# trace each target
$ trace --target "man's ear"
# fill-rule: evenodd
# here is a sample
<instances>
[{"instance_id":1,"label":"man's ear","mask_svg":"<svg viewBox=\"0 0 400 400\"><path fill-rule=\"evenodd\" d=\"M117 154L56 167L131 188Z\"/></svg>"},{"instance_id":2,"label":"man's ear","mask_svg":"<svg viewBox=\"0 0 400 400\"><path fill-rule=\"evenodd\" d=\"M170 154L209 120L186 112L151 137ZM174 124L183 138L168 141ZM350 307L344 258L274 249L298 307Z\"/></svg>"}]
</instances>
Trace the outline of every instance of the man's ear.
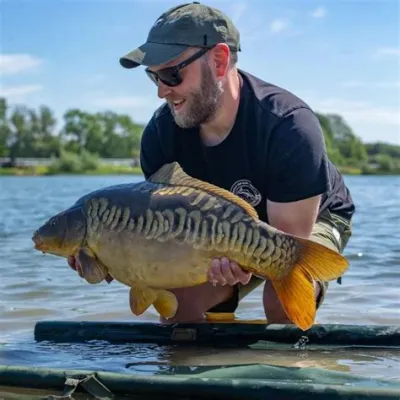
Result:
<instances>
[{"instance_id":1,"label":"man's ear","mask_svg":"<svg viewBox=\"0 0 400 400\"><path fill-rule=\"evenodd\" d=\"M224 43L219 43L213 50L213 58L212 58L215 70L216 76L218 78L224 77L226 73L229 65L230 54L230 50L228 46Z\"/></svg>"}]
</instances>

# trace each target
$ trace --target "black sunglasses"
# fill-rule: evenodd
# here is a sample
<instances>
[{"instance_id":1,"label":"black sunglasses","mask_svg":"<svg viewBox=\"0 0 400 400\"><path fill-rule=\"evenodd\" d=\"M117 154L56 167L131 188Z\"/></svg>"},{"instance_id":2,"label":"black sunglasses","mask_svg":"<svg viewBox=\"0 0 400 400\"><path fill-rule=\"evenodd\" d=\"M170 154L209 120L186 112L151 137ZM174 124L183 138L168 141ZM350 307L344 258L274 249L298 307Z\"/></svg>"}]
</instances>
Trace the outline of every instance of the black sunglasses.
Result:
<instances>
[{"instance_id":1,"label":"black sunglasses","mask_svg":"<svg viewBox=\"0 0 400 400\"><path fill-rule=\"evenodd\" d=\"M182 78L179 71L204 55L211 48L204 48L187 59L178 64L174 66L165 68L160 70L156 72L152 71L147 68L145 70L146 73L153 82L157 85L159 81L163 82L166 85L172 87L177 86L182 83Z\"/></svg>"}]
</instances>

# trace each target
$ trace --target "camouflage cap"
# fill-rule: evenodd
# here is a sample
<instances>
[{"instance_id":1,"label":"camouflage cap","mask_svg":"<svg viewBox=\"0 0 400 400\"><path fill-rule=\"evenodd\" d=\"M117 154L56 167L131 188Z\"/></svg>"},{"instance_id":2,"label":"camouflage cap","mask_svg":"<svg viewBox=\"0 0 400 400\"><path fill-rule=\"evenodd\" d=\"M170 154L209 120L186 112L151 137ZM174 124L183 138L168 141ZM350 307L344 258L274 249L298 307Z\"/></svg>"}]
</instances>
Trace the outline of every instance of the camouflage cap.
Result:
<instances>
[{"instance_id":1,"label":"camouflage cap","mask_svg":"<svg viewBox=\"0 0 400 400\"><path fill-rule=\"evenodd\" d=\"M218 9L195 2L180 5L172 8L163 13L156 21L151 28L146 41L144 44L120 58L120 64L125 68L134 68L140 65L150 66L166 63L176 58L191 46L209 48L219 43L226 43L232 51L240 51L240 36L238 31L231 20Z\"/></svg>"}]
</instances>

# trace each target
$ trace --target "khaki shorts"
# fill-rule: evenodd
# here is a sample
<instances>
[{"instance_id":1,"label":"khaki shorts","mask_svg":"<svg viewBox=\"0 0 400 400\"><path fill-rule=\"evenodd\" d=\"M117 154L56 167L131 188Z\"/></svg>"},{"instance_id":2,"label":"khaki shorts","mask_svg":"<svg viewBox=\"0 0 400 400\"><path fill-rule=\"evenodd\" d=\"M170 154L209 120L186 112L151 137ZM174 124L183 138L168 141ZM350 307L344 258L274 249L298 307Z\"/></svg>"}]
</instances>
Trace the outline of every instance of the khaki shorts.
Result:
<instances>
[{"instance_id":1,"label":"khaki shorts","mask_svg":"<svg viewBox=\"0 0 400 400\"><path fill-rule=\"evenodd\" d=\"M352 233L352 223L342 217L327 210L324 210L319 217L311 233L310 240L320 243L340 253L344 250ZM264 279L253 276L248 284L244 285L239 284L235 286L235 294L227 301L219 304L209 310L209 312L216 313L234 313L240 301L247 295L263 283ZM317 300L317 308L319 308L323 302L326 292L328 288L329 282L319 282L321 289L320 294ZM341 284L341 277L337 281Z\"/></svg>"}]
</instances>

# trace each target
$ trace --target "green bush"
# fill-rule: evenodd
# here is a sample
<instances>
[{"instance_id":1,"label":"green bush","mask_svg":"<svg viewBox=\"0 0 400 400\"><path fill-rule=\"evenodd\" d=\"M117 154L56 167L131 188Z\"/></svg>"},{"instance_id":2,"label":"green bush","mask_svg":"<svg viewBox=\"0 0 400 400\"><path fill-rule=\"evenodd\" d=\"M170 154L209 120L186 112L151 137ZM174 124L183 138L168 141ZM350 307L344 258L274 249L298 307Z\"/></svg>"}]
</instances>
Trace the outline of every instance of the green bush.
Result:
<instances>
[{"instance_id":1,"label":"green bush","mask_svg":"<svg viewBox=\"0 0 400 400\"><path fill-rule=\"evenodd\" d=\"M98 166L98 157L95 155L83 150L78 154L61 149L59 158L52 157L52 161L48 169L48 174L67 173L80 173L95 170Z\"/></svg>"},{"instance_id":2,"label":"green bush","mask_svg":"<svg viewBox=\"0 0 400 400\"><path fill-rule=\"evenodd\" d=\"M81 154L80 155L80 159L82 171L92 171L97 169L99 165L99 157L96 155L85 150L82 150Z\"/></svg>"}]
</instances>

